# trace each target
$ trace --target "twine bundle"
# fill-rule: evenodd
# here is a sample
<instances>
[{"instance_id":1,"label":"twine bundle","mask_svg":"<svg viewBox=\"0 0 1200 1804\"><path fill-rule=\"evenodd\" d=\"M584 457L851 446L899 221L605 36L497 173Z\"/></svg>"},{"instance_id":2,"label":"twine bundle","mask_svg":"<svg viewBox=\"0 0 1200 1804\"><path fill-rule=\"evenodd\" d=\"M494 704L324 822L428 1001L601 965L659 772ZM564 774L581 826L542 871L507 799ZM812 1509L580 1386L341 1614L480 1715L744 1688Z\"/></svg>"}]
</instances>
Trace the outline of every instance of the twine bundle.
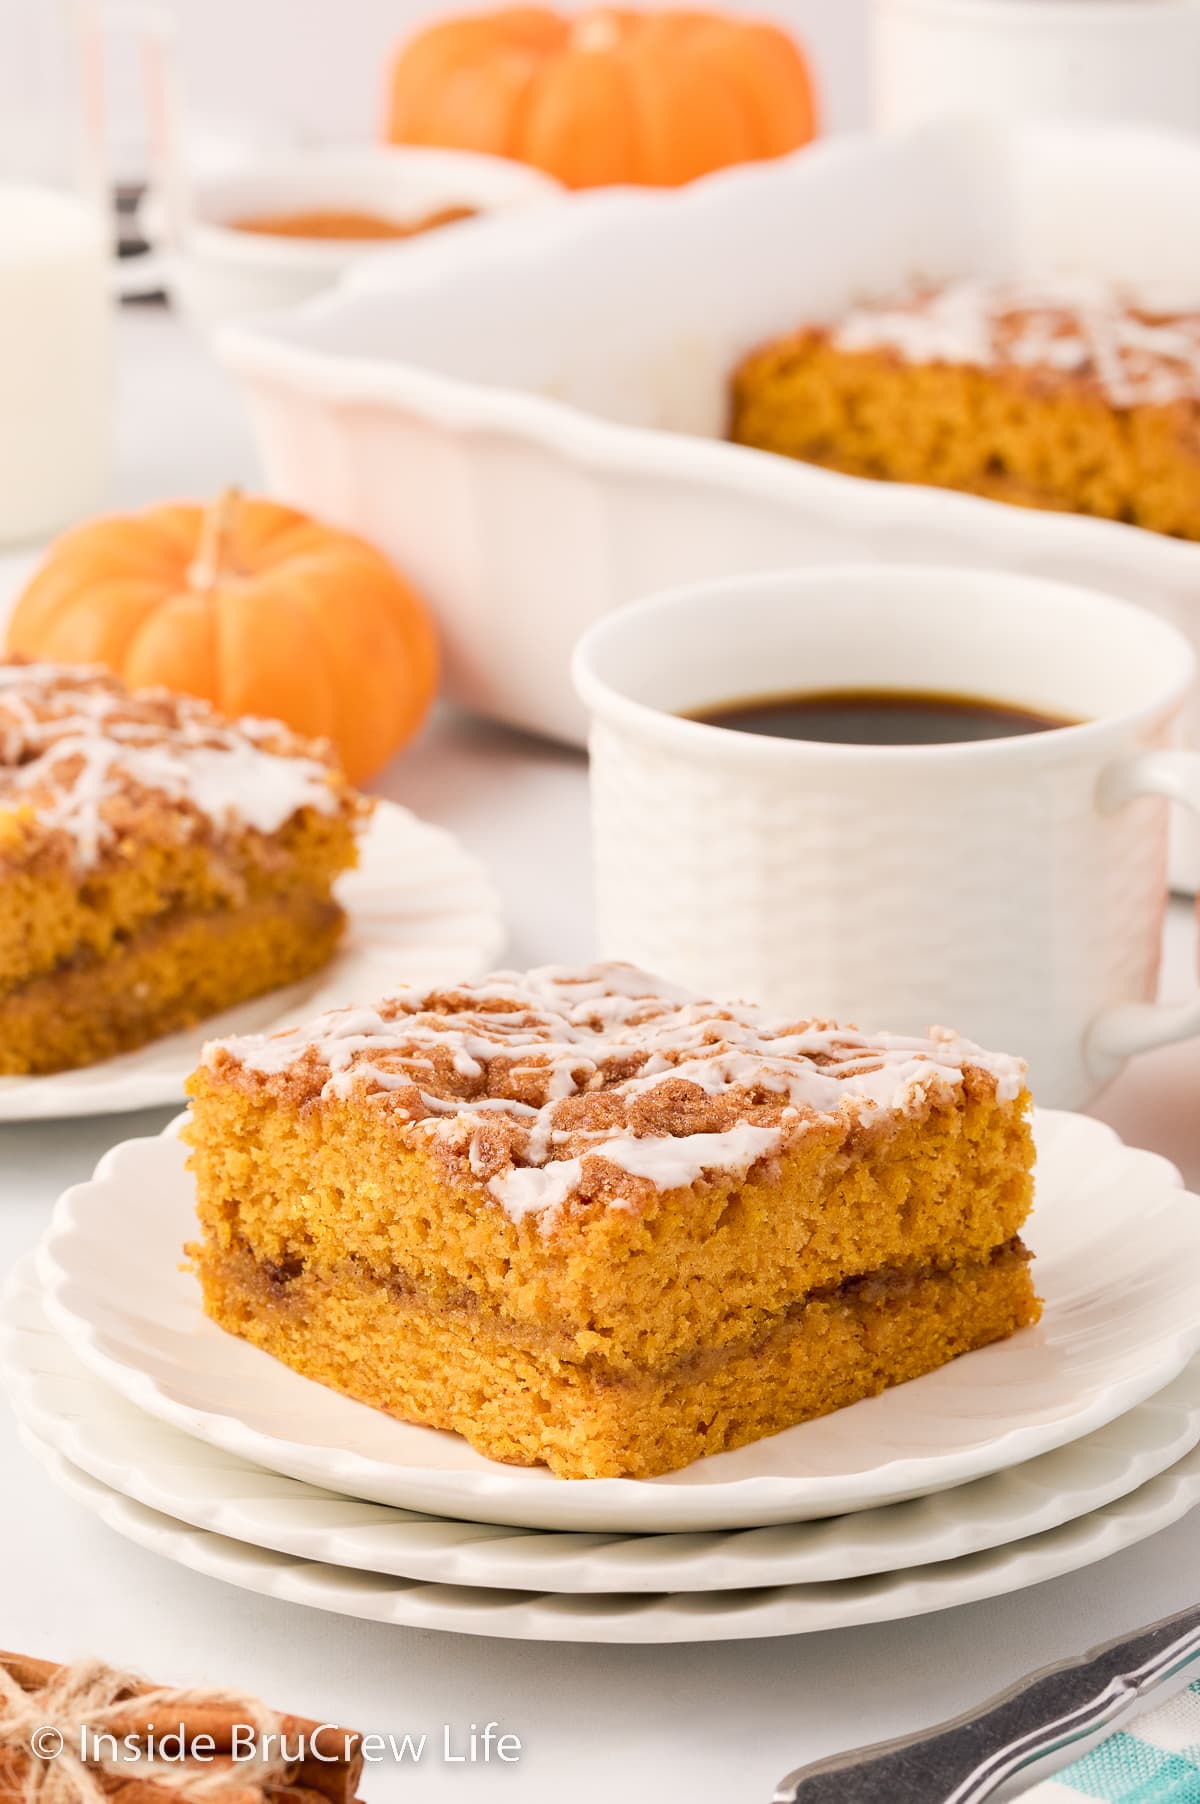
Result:
<instances>
[{"instance_id":1,"label":"twine bundle","mask_svg":"<svg viewBox=\"0 0 1200 1804\"><path fill-rule=\"evenodd\" d=\"M149 1804L168 1795L202 1804L262 1804L265 1798L297 1804L349 1804L362 1766L357 1737L342 1736L343 1757L317 1760L290 1757L283 1743L289 1734L307 1749L318 1726L292 1717L281 1718L256 1700L222 1690L155 1688L136 1675L89 1658L61 1668L0 1654L0 1804L18 1797L22 1804L110 1804L119 1793L123 1804ZM148 1747L153 1723L159 1734L183 1735L181 1758L152 1758ZM251 1736L252 1755L234 1759L234 1729Z\"/></svg>"}]
</instances>

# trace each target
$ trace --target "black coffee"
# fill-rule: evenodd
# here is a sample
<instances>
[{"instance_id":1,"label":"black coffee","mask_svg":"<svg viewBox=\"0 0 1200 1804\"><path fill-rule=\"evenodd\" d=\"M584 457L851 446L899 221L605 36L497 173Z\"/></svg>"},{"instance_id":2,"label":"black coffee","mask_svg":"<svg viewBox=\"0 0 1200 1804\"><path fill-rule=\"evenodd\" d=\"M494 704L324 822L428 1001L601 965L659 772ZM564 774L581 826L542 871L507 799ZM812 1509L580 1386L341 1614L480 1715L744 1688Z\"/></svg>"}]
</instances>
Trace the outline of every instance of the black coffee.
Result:
<instances>
[{"instance_id":1,"label":"black coffee","mask_svg":"<svg viewBox=\"0 0 1200 1804\"><path fill-rule=\"evenodd\" d=\"M1069 717L1047 714L988 698L930 691L860 689L781 694L735 700L691 712L685 717L731 730L781 738L832 743L871 745L922 745L966 742L1038 733L1078 723Z\"/></svg>"}]
</instances>

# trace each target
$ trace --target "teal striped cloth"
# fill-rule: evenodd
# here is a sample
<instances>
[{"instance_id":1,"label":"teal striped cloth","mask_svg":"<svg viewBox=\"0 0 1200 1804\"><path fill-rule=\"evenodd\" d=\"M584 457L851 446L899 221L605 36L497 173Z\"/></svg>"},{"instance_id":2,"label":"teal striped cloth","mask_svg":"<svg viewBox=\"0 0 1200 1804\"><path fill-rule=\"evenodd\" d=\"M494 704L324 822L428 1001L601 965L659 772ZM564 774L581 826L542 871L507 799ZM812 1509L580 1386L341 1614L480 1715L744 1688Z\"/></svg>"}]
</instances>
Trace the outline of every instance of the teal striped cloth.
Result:
<instances>
[{"instance_id":1,"label":"teal striped cloth","mask_svg":"<svg viewBox=\"0 0 1200 1804\"><path fill-rule=\"evenodd\" d=\"M1160 1707L1135 1719L1128 1730L1116 1733L1054 1777L1021 1794L1021 1804L1200 1804L1200 1679Z\"/></svg>"}]
</instances>

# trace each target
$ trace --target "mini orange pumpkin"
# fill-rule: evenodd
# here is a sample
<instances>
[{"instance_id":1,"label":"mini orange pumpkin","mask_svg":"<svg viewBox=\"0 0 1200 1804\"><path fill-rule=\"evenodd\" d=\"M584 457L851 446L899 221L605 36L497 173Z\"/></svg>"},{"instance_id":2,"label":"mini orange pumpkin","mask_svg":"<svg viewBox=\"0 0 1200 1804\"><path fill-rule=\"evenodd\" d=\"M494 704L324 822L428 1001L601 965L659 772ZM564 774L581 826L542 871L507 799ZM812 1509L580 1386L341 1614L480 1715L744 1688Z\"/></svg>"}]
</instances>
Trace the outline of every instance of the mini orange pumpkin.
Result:
<instances>
[{"instance_id":1,"label":"mini orange pumpkin","mask_svg":"<svg viewBox=\"0 0 1200 1804\"><path fill-rule=\"evenodd\" d=\"M50 661L103 663L134 687L161 686L210 699L224 714L278 718L301 734L331 739L351 781L362 781L383 765L418 729L435 691L438 665L435 637L426 609L381 553L354 535L325 526L289 507L229 492L209 509L183 503L94 520L62 535L19 599L7 631L7 650Z\"/></svg>"},{"instance_id":2,"label":"mini orange pumpkin","mask_svg":"<svg viewBox=\"0 0 1200 1804\"><path fill-rule=\"evenodd\" d=\"M817 129L813 89L804 55L785 31L768 24L714 13L595 10L569 17L531 7L458 18L432 25L399 49L392 68L387 134L395 142L465 148L514 158L540 167L572 189L619 182L673 187L726 165L780 155L807 143Z\"/></svg>"}]
</instances>

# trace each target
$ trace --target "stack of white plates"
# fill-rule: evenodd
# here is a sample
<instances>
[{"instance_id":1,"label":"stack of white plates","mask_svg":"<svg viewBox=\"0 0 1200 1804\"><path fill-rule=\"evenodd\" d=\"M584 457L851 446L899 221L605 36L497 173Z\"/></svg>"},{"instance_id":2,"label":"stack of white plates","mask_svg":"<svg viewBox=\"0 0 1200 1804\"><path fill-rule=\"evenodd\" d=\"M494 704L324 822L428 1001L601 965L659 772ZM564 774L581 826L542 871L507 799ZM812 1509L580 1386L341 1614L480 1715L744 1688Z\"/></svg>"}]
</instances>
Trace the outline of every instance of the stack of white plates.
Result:
<instances>
[{"instance_id":1,"label":"stack of white plates","mask_svg":"<svg viewBox=\"0 0 1200 1804\"><path fill-rule=\"evenodd\" d=\"M1045 1112L1039 1120L1038 1200L1028 1234L1046 1307L1041 1325L865 1403L655 1481L570 1481L486 1461L454 1436L396 1422L302 1378L207 1322L180 1252L194 1230L190 1182L176 1131L116 1147L89 1181L63 1196L38 1259L15 1272L4 1303L0 1347L8 1388L31 1446L59 1482L120 1533L194 1569L252 1590L375 1621L490 1635L570 1641L671 1642L802 1633L929 1612L1035 1584L1109 1556L1181 1518L1200 1497L1200 1209L1164 1159L1124 1147L1106 1127L1083 1117Z\"/></svg>"}]
</instances>

